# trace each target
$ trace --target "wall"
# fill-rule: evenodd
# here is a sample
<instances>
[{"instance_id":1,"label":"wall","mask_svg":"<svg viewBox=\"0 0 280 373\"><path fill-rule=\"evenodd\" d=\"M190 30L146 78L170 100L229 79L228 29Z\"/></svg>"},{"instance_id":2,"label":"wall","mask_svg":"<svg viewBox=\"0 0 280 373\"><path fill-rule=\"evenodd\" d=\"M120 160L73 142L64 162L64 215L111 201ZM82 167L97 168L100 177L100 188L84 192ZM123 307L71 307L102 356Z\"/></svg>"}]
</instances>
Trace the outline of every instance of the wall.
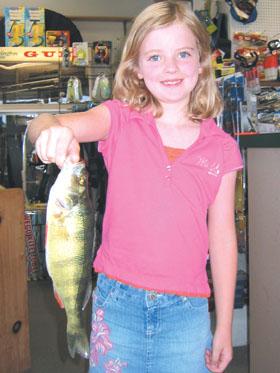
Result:
<instances>
[{"instance_id":1,"label":"wall","mask_svg":"<svg viewBox=\"0 0 280 373\"><path fill-rule=\"evenodd\" d=\"M257 31L266 34L269 38L273 38L277 33L280 38L280 29L279 25L280 13L280 5L278 0L267 0L265 1L259 1L257 4L257 14L258 12L257 18L255 22L244 25L242 23L235 21L231 16L230 27L230 35L236 31L250 32ZM229 10L229 6L225 6L228 8Z\"/></svg>"},{"instance_id":2,"label":"wall","mask_svg":"<svg viewBox=\"0 0 280 373\"><path fill-rule=\"evenodd\" d=\"M229 32L230 37L234 32L238 31L247 32L261 32L265 34L270 38L275 37L276 34L279 39L280 35L280 29L279 25L280 13L280 5L279 0L272 0L258 1L257 6L257 13L258 13L256 21L245 25L233 19L233 18L230 14L230 6L222 0L220 0L221 10L224 13L228 14ZM203 9L204 7L205 0L194 0L194 9ZM211 16L214 17L216 10L216 1L212 1Z\"/></svg>"},{"instance_id":3,"label":"wall","mask_svg":"<svg viewBox=\"0 0 280 373\"><path fill-rule=\"evenodd\" d=\"M37 0L1 0L1 8L8 6L19 6L23 4L26 6L44 6L44 7L66 15L97 16L127 17L134 16L146 6L152 3L152 0L82 0L78 1L74 0L47 0L43 1Z\"/></svg>"},{"instance_id":4,"label":"wall","mask_svg":"<svg viewBox=\"0 0 280 373\"><path fill-rule=\"evenodd\" d=\"M144 8L152 3L152 0L78 0L46 0L43 2L39 0L1 0L1 4L0 13L3 13L3 8L10 6L19 6L23 4L30 7L39 6L43 6L46 8L62 14L66 16L89 16L112 17L134 17ZM84 40L89 42L100 39L113 41L113 45L117 44L116 40L123 37L123 24L120 22L101 22L73 21L81 33Z\"/></svg>"}]
</instances>

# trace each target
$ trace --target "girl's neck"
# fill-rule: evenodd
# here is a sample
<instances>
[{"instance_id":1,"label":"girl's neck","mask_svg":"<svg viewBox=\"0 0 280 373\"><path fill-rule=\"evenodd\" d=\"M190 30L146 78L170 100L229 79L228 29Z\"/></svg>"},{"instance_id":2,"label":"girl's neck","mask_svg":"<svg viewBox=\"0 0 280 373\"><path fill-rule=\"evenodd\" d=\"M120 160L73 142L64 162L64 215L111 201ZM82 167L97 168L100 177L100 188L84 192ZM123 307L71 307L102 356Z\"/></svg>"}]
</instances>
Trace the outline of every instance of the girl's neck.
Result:
<instances>
[{"instance_id":1,"label":"girl's neck","mask_svg":"<svg viewBox=\"0 0 280 373\"><path fill-rule=\"evenodd\" d=\"M156 120L157 123L163 125L174 126L178 127L185 126L191 121L189 120L187 109L185 105L183 108L174 107L169 105L163 107L163 112L161 116Z\"/></svg>"}]
</instances>

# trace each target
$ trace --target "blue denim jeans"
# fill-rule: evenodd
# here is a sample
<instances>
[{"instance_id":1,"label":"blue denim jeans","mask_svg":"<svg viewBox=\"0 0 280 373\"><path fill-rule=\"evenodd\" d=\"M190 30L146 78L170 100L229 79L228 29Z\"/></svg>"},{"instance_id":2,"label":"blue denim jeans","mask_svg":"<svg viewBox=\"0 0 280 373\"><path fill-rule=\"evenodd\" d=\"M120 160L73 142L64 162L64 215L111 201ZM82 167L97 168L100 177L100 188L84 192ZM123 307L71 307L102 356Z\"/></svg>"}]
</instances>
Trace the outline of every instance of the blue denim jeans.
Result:
<instances>
[{"instance_id":1,"label":"blue denim jeans","mask_svg":"<svg viewBox=\"0 0 280 373\"><path fill-rule=\"evenodd\" d=\"M212 339L210 328L210 321L208 309L208 300L204 298L195 298L165 294L134 288L108 278L104 274L99 274L96 288L93 294L93 304L92 325L90 343L90 372L123 373L202 373L210 372L205 365L204 355L206 348L210 348Z\"/></svg>"}]
</instances>

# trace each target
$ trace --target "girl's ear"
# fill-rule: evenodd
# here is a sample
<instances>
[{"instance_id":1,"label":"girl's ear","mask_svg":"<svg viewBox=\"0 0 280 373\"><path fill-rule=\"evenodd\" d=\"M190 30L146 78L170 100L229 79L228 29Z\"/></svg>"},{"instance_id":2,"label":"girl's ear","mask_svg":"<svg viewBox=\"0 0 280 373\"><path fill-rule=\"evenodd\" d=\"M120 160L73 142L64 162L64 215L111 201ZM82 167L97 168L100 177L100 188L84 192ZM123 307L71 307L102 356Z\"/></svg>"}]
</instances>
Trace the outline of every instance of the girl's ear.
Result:
<instances>
[{"instance_id":1,"label":"girl's ear","mask_svg":"<svg viewBox=\"0 0 280 373\"><path fill-rule=\"evenodd\" d=\"M139 66L140 65L136 65L135 67L134 65L134 72L139 80L142 80L143 78L143 73L142 75L141 70Z\"/></svg>"}]
</instances>

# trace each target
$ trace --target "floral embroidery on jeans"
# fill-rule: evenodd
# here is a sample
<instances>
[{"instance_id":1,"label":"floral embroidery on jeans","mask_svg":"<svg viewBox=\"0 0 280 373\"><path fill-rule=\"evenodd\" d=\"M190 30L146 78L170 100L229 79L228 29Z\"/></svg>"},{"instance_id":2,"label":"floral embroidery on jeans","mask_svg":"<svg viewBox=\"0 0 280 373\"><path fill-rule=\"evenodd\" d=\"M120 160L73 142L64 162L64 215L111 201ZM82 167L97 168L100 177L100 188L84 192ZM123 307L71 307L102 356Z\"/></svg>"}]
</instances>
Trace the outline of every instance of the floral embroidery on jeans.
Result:
<instances>
[{"instance_id":1,"label":"floral embroidery on jeans","mask_svg":"<svg viewBox=\"0 0 280 373\"><path fill-rule=\"evenodd\" d=\"M109 334L110 331L108 325L104 321L104 311L101 309L97 309L93 316L92 327L90 342L91 346L90 357L90 366L97 366L99 358L98 355L99 354L105 355L112 347L112 342L110 341Z\"/></svg>"},{"instance_id":2,"label":"floral embroidery on jeans","mask_svg":"<svg viewBox=\"0 0 280 373\"><path fill-rule=\"evenodd\" d=\"M104 364L105 369L105 373L121 373L122 371L122 367L128 366L127 365L127 363L123 362L122 362L118 359L114 360L110 360Z\"/></svg>"}]
</instances>

